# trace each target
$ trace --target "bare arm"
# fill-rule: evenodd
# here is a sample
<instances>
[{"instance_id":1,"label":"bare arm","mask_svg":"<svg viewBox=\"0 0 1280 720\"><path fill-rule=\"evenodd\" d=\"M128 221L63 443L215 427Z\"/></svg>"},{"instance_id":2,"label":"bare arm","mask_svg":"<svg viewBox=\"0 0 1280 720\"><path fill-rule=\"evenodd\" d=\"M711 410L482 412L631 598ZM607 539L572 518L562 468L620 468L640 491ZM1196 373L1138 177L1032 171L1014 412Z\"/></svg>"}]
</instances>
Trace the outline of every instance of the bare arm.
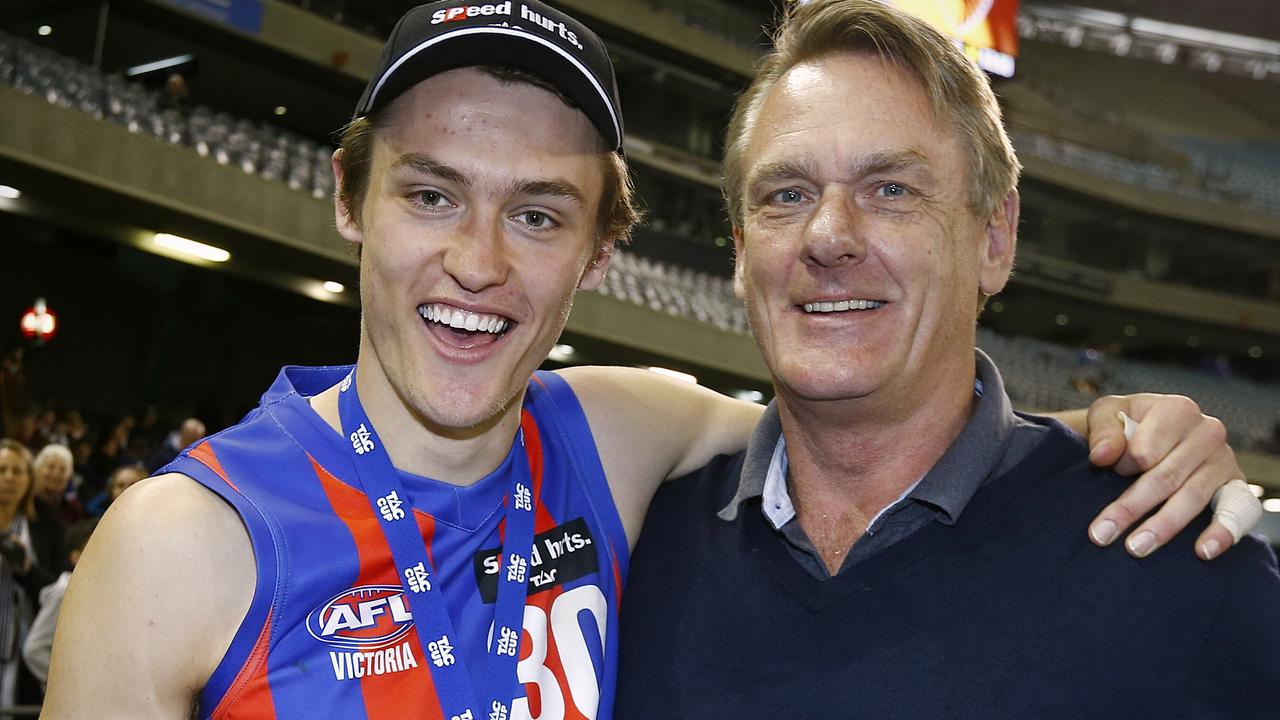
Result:
<instances>
[{"instance_id":1,"label":"bare arm","mask_svg":"<svg viewBox=\"0 0 1280 720\"><path fill-rule=\"evenodd\" d=\"M1182 396L1141 394L1101 398L1088 409L1057 412L1053 416L1089 439L1092 462L1138 478L1122 497L1102 511L1089 528L1094 541L1105 545L1157 505L1159 510L1131 534L1125 547L1139 558L1159 548L1192 521L1208 505L1216 490L1235 478L1242 477L1220 421L1202 414L1197 404ZM593 432L613 496L632 547L636 542L650 501L660 482L693 471L716 455L743 450L763 408L732 399L706 389L636 369L615 367L577 367L560 371L578 396ZM1216 556L1249 528L1226 529L1220 515L1197 541L1197 551L1204 560ZM1126 438L1117 413L1122 410L1140 422L1132 440Z\"/></svg>"},{"instance_id":2,"label":"bare arm","mask_svg":"<svg viewBox=\"0 0 1280 720\"><path fill-rule=\"evenodd\" d=\"M224 654L249 606L255 583L255 565L248 535L235 511L213 493L184 476L172 474L143 481L125 492L108 510L72 576L56 631L48 692L41 717L50 720L93 718L97 719L184 720L190 716L196 696Z\"/></svg>"},{"instance_id":3,"label":"bare arm","mask_svg":"<svg viewBox=\"0 0 1280 720\"><path fill-rule=\"evenodd\" d=\"M631 544L634 545L650 501L660 482L698 469L717 454L742 451L763 410L761 406L732 399L705 388L633 368L583 366L558 371L575 391L589 422L613 496Z\"/></svg>"}]
</instances>

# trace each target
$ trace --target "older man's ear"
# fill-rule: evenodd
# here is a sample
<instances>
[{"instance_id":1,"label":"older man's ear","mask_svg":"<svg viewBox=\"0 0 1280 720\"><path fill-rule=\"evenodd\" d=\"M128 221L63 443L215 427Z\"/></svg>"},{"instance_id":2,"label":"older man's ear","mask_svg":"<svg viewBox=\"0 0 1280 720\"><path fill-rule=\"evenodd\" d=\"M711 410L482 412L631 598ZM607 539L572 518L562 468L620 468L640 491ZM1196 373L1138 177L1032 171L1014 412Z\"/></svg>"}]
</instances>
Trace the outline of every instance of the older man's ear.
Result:
<instances>
[{"instance_id":1,"label":"older man's ear","mask_svg":"<svg viewBox=\"0 0 1280 720\"><path fill-rule=\"evenodd\" d=\"M1015 189L1007 195L1002 203L995 208L987 222L981 260L980 289L986 296L994 295L1002 291L1010 276L1012 270L1016 248L1017 230L1020 208L1019 193Z\"/></svg>"}]
</instances>

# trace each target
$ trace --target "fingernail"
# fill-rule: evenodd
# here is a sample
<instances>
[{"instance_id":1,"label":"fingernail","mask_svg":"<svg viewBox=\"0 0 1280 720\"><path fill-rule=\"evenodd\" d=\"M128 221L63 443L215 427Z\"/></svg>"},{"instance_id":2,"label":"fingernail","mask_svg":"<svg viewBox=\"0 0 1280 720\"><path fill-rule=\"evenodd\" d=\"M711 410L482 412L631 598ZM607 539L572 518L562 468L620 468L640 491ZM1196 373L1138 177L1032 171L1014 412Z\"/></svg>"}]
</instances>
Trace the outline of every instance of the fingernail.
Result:
<instances>
[{"instance_id":1,"label":"fingernail","mask_svg":"<svg viewBox=\"0 0 1280 720\"><path fill-rule=\"evenodd\" d=\"M1108 439L1102 439L1095 444L1090 450L1089 454L1091 458L1096 458L1111 441Z\"/></svg>"},{"instance_id":2,"label":"fingernail","mask_svg":"<svg viewBox=\"0 0 1280 720\"><path fill-rule=\"evenodd\" d=\"M1210 560L1214 558L1221 549L1221 543L1216 539L1210 539L1201 545L1201 555L1204 560Z\"/></svg>"},{"instance_id":3,"label":"fingernail","mask_svg":"<svg viewBox=\"0 0 1280 720\"><path fill-rule=\"evenodd\" d=\"M1108 545L1115 539L1116 533L1116 523L1110 520L1103 520L1094 524L1091 529L1091 535L1096 544L1103 545Z\"/></svg>"},{"instance_id":4,"label":"fingernail","mask_svg":"<svg viewBox=\"0 0 1280 720\"><path fill-rule=\"evenodd\" d=\"M1154 549L1155 543L1155 535L1149 531L1141 531L1130 538L1127 543L1130 553L1139 558L1145 557Z\"/></svg>"}]
</instances>

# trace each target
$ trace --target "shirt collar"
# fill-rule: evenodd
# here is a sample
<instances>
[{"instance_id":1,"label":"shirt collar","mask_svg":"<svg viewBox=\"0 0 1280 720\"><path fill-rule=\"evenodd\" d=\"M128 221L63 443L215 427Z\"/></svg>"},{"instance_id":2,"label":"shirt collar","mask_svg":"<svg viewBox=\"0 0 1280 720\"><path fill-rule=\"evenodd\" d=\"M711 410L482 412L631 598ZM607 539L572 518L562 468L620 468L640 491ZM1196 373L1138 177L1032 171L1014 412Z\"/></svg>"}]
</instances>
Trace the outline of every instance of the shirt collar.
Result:
<instances>
[{"instance_id":1,"label":"shirt collar","mask_svg":"<svg viewBox=\"0 0 1280 720\"><path fill-rule=\"evenodd\" d=\"M732 499L717 515L725 521L732 521L737 518L739 505L748 500L762 496L767 476L775 454L779 451L779 441L782 436L780 417L776 399L770 402L748 441L737 491ZM785 459L785 446L781 450Z\"/></svg>"},{"instance_id":2,"label":"shirt collar","mask_svg":"<svg viewBox=\"0 0 1280 720\"><path fill-rule=\"evenodd\" d=\"M977 401L966 426L937 463L901 495L889 508L906 497L930 505L941 511L940 520L947 524L954 524L974 494L995 468L1001 457L1016 422L998 370L984 352L975 348L975 393ZM796 515L786 485L788 461L775 399L767 408L748 443L737 491L728 504L717 515L725 521L735 521L741 502L759 497L763 499L763 512L775 528L780 528Z\"/></svg>"}]
</instances>

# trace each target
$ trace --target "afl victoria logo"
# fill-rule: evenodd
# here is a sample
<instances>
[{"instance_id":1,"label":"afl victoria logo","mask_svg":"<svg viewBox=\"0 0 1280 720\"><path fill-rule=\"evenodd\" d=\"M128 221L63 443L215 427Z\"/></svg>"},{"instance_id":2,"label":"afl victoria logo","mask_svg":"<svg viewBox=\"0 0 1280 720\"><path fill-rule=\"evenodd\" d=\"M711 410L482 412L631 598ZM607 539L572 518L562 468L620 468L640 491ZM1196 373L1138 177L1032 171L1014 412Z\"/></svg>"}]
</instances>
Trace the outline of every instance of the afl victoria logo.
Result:
<instances>
[{"instance_id":1,"label":"afl victoria logo","mask_svg":"<svg viewBox=\"0 0 1280 720\"><path fill-rule=\"evenodd\" d=\"M307 629L314 638L335 647L347 649L371 650L390 644L408 633L413 626L411 613L400 587L395 585L366 585L348 589L336 595L312 611L307 618Z\"/></svg>"}]
</instances>

